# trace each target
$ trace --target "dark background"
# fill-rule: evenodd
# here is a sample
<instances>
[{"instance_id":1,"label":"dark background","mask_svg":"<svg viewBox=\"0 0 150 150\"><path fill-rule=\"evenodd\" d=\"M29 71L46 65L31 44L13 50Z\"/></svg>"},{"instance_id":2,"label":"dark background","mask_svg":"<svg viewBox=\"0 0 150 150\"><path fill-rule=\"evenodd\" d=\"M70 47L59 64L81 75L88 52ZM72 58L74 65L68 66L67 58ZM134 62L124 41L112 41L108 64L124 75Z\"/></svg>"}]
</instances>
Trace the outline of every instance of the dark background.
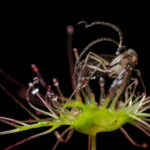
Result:
<instances>
[{"instance_id":1,"label":"dark background","mask_svg":"<svg viewBox=\"0 0 150 150\"><path fill-rule=\"evenodd\" d=\"M127 47L135 49L139 56L139 65L136 67L141 70L143 78L147 88L147 93L150 94L149 63L150 58L149 51L149 35L150 31L149 26L149 13L144 10L135 7L118 9L113 7L111 11L108 7L99 6L95 14L91 9L83 9L80 14L78 7L72 10L72 6L60 9L52 6L48 8L44 7L39 5L40 6L25 7L22 5L19 7L11 7L11 5L1 13L1 27L0 62L0 67L4 69L9 74L26 85L31 81L35 75L29 66L33 63L37 64L45 80L48 84L52 84L52 77L58 77L60 84L65 95L69 96L71 92L70 78L69 73L66 42L67 44L66 25L71 24L75 27L75 31L73 39L73 47L77 47L81 51L88 43L97 38L104 36L113 37L117 40L118 39L117 34L110 29L97 27L86 31L82 26L77 26L77 22L83 20L90 22L101 20L113 23L114 24L121 28L124 34L124 43ZM117 150L124 149L140 149L133 146L129 142L119 130L111 133L99 134L97 140L98 149L105 150L112 148ZM0 115L11 117L18 119L27 118L23 110L16 104L0 89ZM51 149L56 140L52 132L51 134L32 140L15 148L15 150L38 149L48 150ZM76 132L67 144L60 144L57 149L59 150L82 149L87 149L87 136L80 134ZM43 130L36 129L38 130L11 135L0 136L0 150L28 136ZM126 129L135 140L140 143L147 141L150 145L150 140L142 133L133 127L126 125ZM4 77L0 76L0 82L12 93L18 98L17 94L18 88L5 79ZM114 53L113 49L109 50L102 46L100 53ZM116 13L113 12L117 9ZM65 14L64 11L68 11ZM22 99L23 103L25 103Z\"/></svg>"}]
</instances>

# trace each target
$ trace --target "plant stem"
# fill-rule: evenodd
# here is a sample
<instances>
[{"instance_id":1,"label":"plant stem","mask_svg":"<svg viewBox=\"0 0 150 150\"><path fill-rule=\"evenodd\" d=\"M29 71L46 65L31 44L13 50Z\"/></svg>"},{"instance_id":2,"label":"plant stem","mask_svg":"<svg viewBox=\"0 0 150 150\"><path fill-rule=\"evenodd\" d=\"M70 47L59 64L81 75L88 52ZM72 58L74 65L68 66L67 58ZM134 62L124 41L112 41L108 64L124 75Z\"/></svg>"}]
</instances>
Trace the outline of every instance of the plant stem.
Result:
<instances>
[{"instance_id":1,"label":"plant stem","mask_svg":"<svg viewBox=\"0 0 150 150\"><path fill-rule=\"evenodd\" d=\"M91 136L91 150L96 150L96 134L95 136Z\"/></svg>"}]
</instances>

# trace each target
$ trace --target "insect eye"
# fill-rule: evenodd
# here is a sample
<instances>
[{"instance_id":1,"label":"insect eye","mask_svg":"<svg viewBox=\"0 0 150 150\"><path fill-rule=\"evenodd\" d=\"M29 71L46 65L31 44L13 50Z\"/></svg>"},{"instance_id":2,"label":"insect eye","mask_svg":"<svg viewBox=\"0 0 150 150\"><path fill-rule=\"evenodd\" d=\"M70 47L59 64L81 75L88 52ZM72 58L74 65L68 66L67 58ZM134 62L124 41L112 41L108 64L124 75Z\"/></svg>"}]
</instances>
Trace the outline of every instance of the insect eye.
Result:
<instances>
[{"instance_id":1,"label":"insect eye","mask_svg":"<svg viewBox=\"0 0 150 150\"><path fill-rule=\"evenodd\" d=\"M126 50L127 50L126 46L124 45L122 46L121 47L117 49L116 53L117 55L125 51Z\"/></svg>"},{"instance_id":2,"label":"insect eye","mask_svg":"<svg viewBox=\"0 0 150 150\"><path fill-rule=\"evenodd\" d=\"M128 53L128 57L130 58L134 56L133 55L132 53Z\"/></svg>"}]
</instances>

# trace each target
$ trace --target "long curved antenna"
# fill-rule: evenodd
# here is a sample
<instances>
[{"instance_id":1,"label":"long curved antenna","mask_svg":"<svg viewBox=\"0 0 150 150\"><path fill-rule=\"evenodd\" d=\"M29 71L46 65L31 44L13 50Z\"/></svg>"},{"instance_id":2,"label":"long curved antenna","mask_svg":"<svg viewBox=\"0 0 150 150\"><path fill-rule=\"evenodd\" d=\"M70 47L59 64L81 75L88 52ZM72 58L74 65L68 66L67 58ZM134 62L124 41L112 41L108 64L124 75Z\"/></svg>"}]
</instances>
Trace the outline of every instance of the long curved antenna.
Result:
<instances>
[{"instance_id":1,"label":"long curved antenna","mask_svg":"<svg viewBox=\"0 0 150 150\"><path fill-rule=\"evenodd\" d=\"M104 37L103 38L99 38L93 41L86 46L80 54L78 58L77 62L79 62L79 59L83 56L86 51L94 45L98 43L106 41L106 42L110 42L116 44L118 47L119 45L120 44L116 41L110 38Z\"/></svg>"},{"instance_id":2,"label":"long curved antenna","mask_svg":"<svg viewBox=\"0 0 150 150\"><path fill-rule=\"evenodd\" d=\"M118 33L120 42L119 41L119 46L120 48L123 42L123 34L119 27L118 27L115 25L111 23L102 21L92 22L94 23L89 24L85 21L81 21L77 24L81 25L79 24L85 24L85 28L88 28L96 25L100 25L107 26L113 29Z\"/></svg>"}]
</instances>

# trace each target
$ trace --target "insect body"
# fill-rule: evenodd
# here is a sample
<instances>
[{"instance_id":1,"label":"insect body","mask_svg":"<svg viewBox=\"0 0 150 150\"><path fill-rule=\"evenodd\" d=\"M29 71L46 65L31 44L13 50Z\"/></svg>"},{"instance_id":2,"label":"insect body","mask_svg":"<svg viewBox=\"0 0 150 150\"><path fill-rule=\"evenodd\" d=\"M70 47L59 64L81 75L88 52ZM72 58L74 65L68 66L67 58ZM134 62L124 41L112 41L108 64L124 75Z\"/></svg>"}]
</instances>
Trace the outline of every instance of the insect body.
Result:
<instances>
[{"instance_id":1,"label":"insect body","mask_svg":"<svg viewBox=\"0 0 150 150\"><path fill-rule=\"evenodd\" d=\"M132 49L128 49L123 52L115 57L114 57L112 61L110 61L107 59L103 58L103 55L98 55L90 51L86 58L79 63L77 69L78 67L77 73L83 78L87 78L87 79L91 78L95 76L100 76L107 75L112 78L116 78L120 73L127 65L130 65L131 68L133 68L137 65L138 61L138 57L136 52ZM109 56L110 55L106 56L109 57Z\"/></svg>"},{"instance_id":2,"label":"insect body","mask_svg":"<svg viewBox=\"0 0 150 150\"><path fill-rule=\"evenodd\" d=\"M88 82L90 79L94 79L101 76L108 76L115 79L112 84L110 88L110 90L113 90L114 88L119 89L118 91L120 96L126 87L129 83L131 78L132 72L135 66L137 65L138 61L138 57L136 52L132 49L128 49L123 52L115 57L112 61L109 61L96 54L92 52L89 52L89 53L85 59L79 64L80 68L78 71L79 75L79 80L84 79L86 79Z\"/></svg>"},{"instance_id":3,"label":"insect body","mask_svg":"<svg viewBox=\"0 0 150 150\"><path fill-rule=\"evenodd\" d=\"M115 40L108 38L101 38L99 39L94 41L87 46L79 56L79 58L76 63L75 68L75 73L78 77L77 85L84 87L89 80L94 79L101 76L109 76L110 78L114 78L114 81L110 87L111 91L115 86L117 86L118 92L121 94L124 90L130 81L131 77L132 71L134 68L138 63L138 56L135 50L131 49L127 49L126 46L122 45L122 41L121 41L118 44ZM101 41L106 41L114 43L119 46L118 47L118 48L115 55L112 56L108 55L99 55L95 53L90 51L84 59L80 60L84 53L92 46L99 42L103 42ZM113 30L115 28L116 31L120 33L119 35L122 35L122 33L118 27L114 27L114 25L110 24L110 28L111 27L113 26ZM85 79L87 82L83 84L80 84L82 79ZM101 22L98 22L98 24L101 24ZM86 26L92 26L86 24ZM120 39L120 40L122 40L121 36ZM110 58L111 56L111 60L109 60ZM120 89L120 93L119 91Z\"/></svg>"}]
</instances>

